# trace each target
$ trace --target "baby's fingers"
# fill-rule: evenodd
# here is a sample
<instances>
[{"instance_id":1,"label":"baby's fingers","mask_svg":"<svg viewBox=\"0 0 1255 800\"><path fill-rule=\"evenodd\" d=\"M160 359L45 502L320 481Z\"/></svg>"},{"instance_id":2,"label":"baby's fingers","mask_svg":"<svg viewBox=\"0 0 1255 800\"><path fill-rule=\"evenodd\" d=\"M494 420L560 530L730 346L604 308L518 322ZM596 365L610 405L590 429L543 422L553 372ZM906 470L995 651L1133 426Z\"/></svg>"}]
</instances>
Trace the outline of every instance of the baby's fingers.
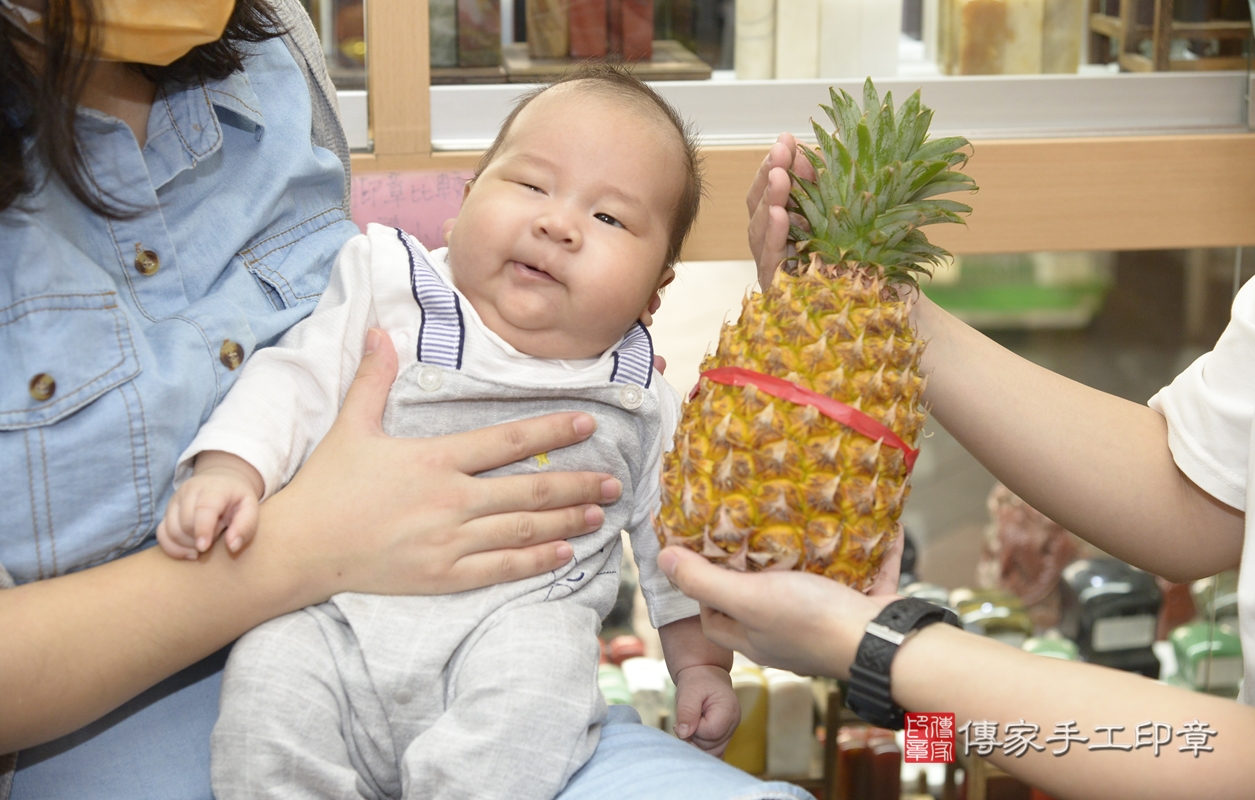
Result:
<instances>
[{"instance_id":1,"label":"baby's fingers","mask_svg":"<svg viewBox=\"0 0 1255 800\"><path fill-rule=\"evenodd\" d=\"M252 540L257 528L259 515L258 508L258 503L255 497L245 496L238 501L228 526L224 534L225 543L230 553L238 553Z\"/></svg>"},{"instance_id":2,"label":"baby's fingers","mask_svg":"<svg viewBox=\"0 0 1255 800\"><path fill-rule=\"evenodd\" d=\"M718 703L708 703L691 741L701 749L716 756L722 756L740 720L740 710L738 705Z\"/></svg>"},{"instance_id":3,"label":"baby's fingers","mask_svg":"<svg viewBox=\"0 0 1255 800\"><path fill-rule=\"evenodd\" d=\"M709 679L697 681L696 685L691 684L678 690L676 700L676 734L704 751L717 755L721 755L740 720L740 707L725 672L722 677L722 684Z\"/></svg>"},{"instance_id":4,"label":"baby's fingers","mask_svg":"<svg viewBox=\"0 0 1255 800\"><path fill-rule=\"evenodd\" d=\"M200 552L207 552L212 545L221 528L221 511L212 505L206 504L202 496L194 510L193 527L196 549Z\"/></svg>"},{"instance_id":5,"label":"baby's fingers","mask_svg":"<svg viewBox=\"0 0 1255 800\"><path fill-rule=\"evenodd\" d=\"M160 546L165 553L173 558L195 560L199 555L194 546L192 535L180 525L178 517L179 498L177 494L167 507L166 513L158 527L156 535Z\"/></svg>"},{"instance_id":6,"label":"baby's fingers","mask_svg":"<svg viewBox=\"0 0 1255 800\"><path fill-rule=\"evenodd\" d=\"M198 485L194 491L190 491L181 505L179 516L185 530L190 531L194 539L194 545L198 552L207 552L219 534L225 526L222 518L228 505L228 500L211 485Z\"/></svg>"},{"instance_id":7,"label":"baby's fingers","mask_svg":"<svg viewBox=\"0 0 1255 800\"><path fill-rule=\"evenodd\" d=\"M679 691L676 697L676 718L674 728L675 735L682 739L688 739L695 734L701 721L703 696L690 692Z\"/></svg>"}]
</instances>

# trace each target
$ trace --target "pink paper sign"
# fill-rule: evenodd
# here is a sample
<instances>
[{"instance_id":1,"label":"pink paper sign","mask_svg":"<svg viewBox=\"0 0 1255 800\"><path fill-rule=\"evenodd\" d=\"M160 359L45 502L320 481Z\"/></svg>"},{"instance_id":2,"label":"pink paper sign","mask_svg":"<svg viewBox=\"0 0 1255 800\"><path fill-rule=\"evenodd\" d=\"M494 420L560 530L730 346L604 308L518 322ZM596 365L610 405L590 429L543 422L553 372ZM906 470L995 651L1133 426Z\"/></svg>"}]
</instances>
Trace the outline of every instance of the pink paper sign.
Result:
<instances>
[{"instance_id":1,"label":"pink paper sign","mask_svg":"<svg viewBox=\"0 0 1255 800\"><path fill-rule=\"evenodd\" d=\"M460 208L465 182L472 177L472 172L422 171L367 173L355 175L352 180L352 219L364 232L367 224L373 222L399 228L413 235L431 250L443 246L443 222L456 216Z\"/></svg>"}]
</instances>

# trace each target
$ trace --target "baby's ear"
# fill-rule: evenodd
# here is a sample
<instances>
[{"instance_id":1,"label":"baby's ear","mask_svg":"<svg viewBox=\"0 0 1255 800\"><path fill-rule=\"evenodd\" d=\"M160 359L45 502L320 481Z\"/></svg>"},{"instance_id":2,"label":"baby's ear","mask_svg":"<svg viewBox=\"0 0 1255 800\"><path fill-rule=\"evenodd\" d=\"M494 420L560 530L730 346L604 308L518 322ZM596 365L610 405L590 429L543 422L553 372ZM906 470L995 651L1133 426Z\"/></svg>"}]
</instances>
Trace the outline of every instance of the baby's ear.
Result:
<instances>
[{"instance_id":1,"label":"baby's ear","mask_svg":"<svg viewBox=\"0 0 1255 800\"><path fill-rule=\"evenodd\" d=\"M443 236L446 246L450 245L450 238L456 222L457 217L444 221L442 228ZM464 205L476 179L472 178L464 182L462 202Z\"/></svg>"},{"instance_id":2,"label":"baby's ear","mask_svg":"<svg viewBox=\"0 0 1255 800\"><path fill-rule=\"evenodd\" d=\"M659 291L673 282L676 276L675 270L671 267L667 267L663 272L660 278L656 291Z\"/></svg>"},{"instance_id":3,"label":"baby's ear","mask_svg":"<svg viewBox=\"0 0 1255 800\"><path fill-rule=\"evenodd\" d=\"M660 278L658 285L646 308L638 319L647 327L651 326L653 321L652 314L658 310L662 302L660 293L662 289L673 281L675 277L675 272L673 268L667 267Z\"/></svg>"}]
</instances>

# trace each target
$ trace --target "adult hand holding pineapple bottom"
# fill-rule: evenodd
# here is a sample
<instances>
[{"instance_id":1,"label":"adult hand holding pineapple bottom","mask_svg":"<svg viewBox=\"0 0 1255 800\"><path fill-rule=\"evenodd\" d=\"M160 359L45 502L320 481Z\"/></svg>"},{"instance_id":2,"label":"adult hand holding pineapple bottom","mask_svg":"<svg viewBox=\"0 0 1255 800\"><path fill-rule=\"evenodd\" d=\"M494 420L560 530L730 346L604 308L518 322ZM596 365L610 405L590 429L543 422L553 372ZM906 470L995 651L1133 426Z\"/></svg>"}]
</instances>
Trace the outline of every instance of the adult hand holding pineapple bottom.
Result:
<instances>
[{"instance_id":1,"label":"adult hand holding pineapple bottom","mask_svg":"<svg viewBox=\"0 0 1255 800\"><path fill-rule=\"evenodd\" d=\"M661 508L656 526L662 545L683 545L718 563L739 570L798 569L825 575L862 590L869 589L888 550L901 536L899 517L909 489L909 474L926 414L919 404L925 380L917 373L923 346L908 323L916 272L926 273L947 254L927 241L918 228L936 222L959 222L970 207L935 196L975 188L970 178L951 169L965 163L967 140L957 137L927 141L931 111L921 106L917 91L895 112L889 93L882 102L868 79L861 114L853 97L832 91L832 106L821 106L835 127L833 135L813 121L820 152L801 148L814 180L794 173L790 208L807 226L790 226L788 237L798 256L785 262L762 293L746 297L739 321L724 326L716 353L706 359L697 392L686 405L674 447L664 461Z\"/></svg>"}]
</instances>

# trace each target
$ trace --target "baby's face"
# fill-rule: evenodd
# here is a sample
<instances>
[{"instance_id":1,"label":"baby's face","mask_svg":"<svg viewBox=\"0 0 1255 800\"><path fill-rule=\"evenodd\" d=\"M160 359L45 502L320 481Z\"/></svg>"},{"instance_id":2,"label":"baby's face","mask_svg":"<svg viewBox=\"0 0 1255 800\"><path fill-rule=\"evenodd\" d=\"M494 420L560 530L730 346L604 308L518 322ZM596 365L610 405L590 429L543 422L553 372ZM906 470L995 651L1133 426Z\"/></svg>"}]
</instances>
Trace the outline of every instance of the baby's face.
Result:
<instances>
[{"instance_id":1,"label":"baby's face","mask_svg":"<svg viewBox=\"0 0 1255 800\"><path fill-rule=\"evenodd\" d=\"M523 353L546 358L587 358L600 354L617 342L644 310L656 290L671 278L672 271L663 269L673 211L679 201L684 171L678 136L623 102L566 83L540 95L521 111L494 159L469 188L449 238L449 261L454 280L489 328Z\"/></svg>"}]
</instances>

